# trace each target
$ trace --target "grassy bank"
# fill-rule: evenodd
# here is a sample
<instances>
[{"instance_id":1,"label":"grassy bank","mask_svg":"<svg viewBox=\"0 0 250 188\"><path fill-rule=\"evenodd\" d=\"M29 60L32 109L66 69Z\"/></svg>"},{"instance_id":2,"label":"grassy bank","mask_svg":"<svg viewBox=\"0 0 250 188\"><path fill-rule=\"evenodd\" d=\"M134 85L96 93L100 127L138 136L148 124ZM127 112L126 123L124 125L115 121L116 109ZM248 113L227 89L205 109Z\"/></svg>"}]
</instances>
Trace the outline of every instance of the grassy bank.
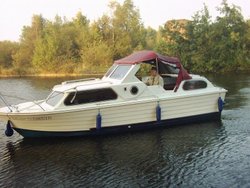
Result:
<instances>
[{"instance_id":1,"label":"grassy bank","mask_svg":"<svg viewBox=\"0 0 250 188\"><path fill-rule=\"evenodd\" d=\"M106 71L99 68L99 70L90 70L90 69L83 71L69 72L71 73L63 72L37 72L33 70L22 71L18 71L12 68L8 69L5 69L1 68L0 71L0 77L4 78L5 77L79 77L84 76L82 77L87 77L92 76L90 77L97 76L99 77L104 75Z\"/></svg>"}]
</instances>

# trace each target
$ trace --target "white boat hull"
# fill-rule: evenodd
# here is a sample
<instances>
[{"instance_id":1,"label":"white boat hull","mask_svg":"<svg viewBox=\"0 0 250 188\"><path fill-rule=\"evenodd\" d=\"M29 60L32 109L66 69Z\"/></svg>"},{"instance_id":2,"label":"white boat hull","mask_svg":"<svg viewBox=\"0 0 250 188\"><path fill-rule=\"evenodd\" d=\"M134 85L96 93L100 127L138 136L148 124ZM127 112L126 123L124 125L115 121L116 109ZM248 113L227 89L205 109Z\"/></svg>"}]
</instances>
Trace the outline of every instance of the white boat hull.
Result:
<instances>
[{"instance_id":1,"label":"white boat hull","mask_svg":"<svg viewBox=\"0 0 250 188\"><path fill-rule=\"evenodd\" d=\"M221 97L223 101L226 93L210 93L212 94L188 95L189 96L170 97L163 99L156 100L156 99L136 101L131 101L124 103L109 104L103 105L99 108L95 107L68 111L55 111L51 113L9 113L8 116L13 128L23 136L28 137L64 136L79 136L89 134L105 134L111 132L136 130L147 127L155 127L155 125L169 125L192 122L206 120L220 119L220 115L221 113L218 108L218 98ZM157 120L157 115L156 108L159 103L161 111L161 121ZM96 119L99 112L101 116L101 120Z\"/></svg>"}]
</instances>

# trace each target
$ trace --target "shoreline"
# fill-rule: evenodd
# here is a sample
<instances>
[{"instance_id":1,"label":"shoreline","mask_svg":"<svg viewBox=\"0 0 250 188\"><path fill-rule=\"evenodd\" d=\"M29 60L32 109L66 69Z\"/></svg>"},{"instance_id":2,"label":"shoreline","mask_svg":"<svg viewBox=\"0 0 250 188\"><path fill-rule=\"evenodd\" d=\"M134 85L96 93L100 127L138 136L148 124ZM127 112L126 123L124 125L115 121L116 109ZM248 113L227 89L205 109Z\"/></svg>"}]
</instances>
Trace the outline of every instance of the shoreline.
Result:
<instances>
[{"instance_id":1,"label":"shoreline","mask_svg":"<svg viewBox=\"0 0 250 188\"><path fill-rule=\"evenodd\" d=\"M106 73L93 73L85 74L87 73L79 74L65 74L61 73L57 74L56 73L53 73L49 74L35 74L19 75L0 75L0 78L17 78L34 77L46 77L50 78L49 77L53 78L60 77L77 77L84 76L82 77L95 76L102 76Z\"/></svg>"},{"instance_id":2,"label":"shoreline","mask_svg":"<svg viewBox=\"0 0 250 188\"><path fill-rule=\"evenodd\" d=\"M49 73L31 74L25 74L21 75L17 74L0 74L0 78L17 78L34 77L43 77L48 78L71 77L89 77L95 76L100 77L104 75L105 73L106 72L101 72L99 73L80 73L82 74L76 73L69 73L71 74L63 73ZM236 73L232 71L227 71L229 72L219 72L215 73L209 72L198 73L200 72L190 73L193 74L205 75L212 74L221 74L226 75L234 73ZM242 71L237 71L237 73L239 73L243 75L245 74L249 74L250 72L250 70L240 70Z\"/></svg>"}]
</instances>

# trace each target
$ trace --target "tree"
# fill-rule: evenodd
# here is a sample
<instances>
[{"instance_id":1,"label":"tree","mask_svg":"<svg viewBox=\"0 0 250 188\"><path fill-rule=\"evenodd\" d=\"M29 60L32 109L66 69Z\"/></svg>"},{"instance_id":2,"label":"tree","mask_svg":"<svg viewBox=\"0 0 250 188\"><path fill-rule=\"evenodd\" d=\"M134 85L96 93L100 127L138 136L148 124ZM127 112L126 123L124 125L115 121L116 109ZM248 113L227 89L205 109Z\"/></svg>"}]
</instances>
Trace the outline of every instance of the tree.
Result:
<instances>
[{"instance_id":1,"label":"tree","mask_svg":"<svg viewBox=\"0 0 250 188\"><path fill-rule=\"evenodd\" d=\"M32 23L31 26L24 26L20 40L20 47L18 51L13 55L14 62L14 66L17 72L21 74L25 72L32 66L31 63L35 46L36 42L43 36L43 32L45 21L45 19L41 16L43 15L33 15L32 19Z\"/></svg>"},{"instance_id":2,"label":"tree","mask_svg":"<svg viewBox=\"0 0 250 188\"><path fill-rule=\"evenodd\" d=\"M211 40L211 27L212 23L211 18L207 7L204 3L204 6L202 10L195 13L194 17L193 15L193 20L188 23L187 26L187 32L188 44L189 48L188 49L187 54L189 54L188 61L189 59L188 65L189 69L191 69L194 71L199 71L204 72L211 71L212 66L211 68L209 65L213 56L213 54L211 54L211 50L212 50L214 45L214 41Z\"/></svg>"},{"instance_id":3,"label":"tree","mask_svg":"<svg viewBox=\"0 0 250 188\"><path fill-rule=\"evenodd\" d=\"M0 68L5 68L3 69L10 68L13 66L13 59L12 55L17 51L19 47L18 43L9 41L0 41Z\"/></svg>"},{"instance_id":4,"label":"tree","mask_svg":"<svg viewBox=\"0 0 250 188\"><path fill-rule=\"evenodd\" d=\"M158 37L157 43L157 47L156 49L161 53L166 55L175 56L179 57L186 66L189 58L187 58L189 54L187 52L189 47L187 33L187 26L189 22L189 20L182 19L180 20L171 20L166 22L164 26L165 27L160 27Z\"/></svg>"},{"instance_id":5,"label":"tree","mask_svg":"<svg viewBox=\"0 0 250 188\"><path fill-rule=\"evenodd\" d=\"M59 16L55 17L54 21L46 21L44 29L44 34L37 42L35 46L34 53L32 60L32 64L36 71L44 72L63 73L72 73L76 71L82 61L81 56L82 49L86 46L88 39L89 22L85 16L80 12L78 12L75 18L71 21L64 20Z\"/></svg>"},{"instance_id":6,"label":"tree","mask_svg":"<svg viewBox=\"0 0 250 188\"><path fill-rule=\"evenodd\" d=\"M160 40L158 40L157 48L166 53L169 53L179 57L187 68L195 72L222 72L242 70L249 66L249 49L247 33L249 33L247 24L244 20L239 7L235 6L236 5L229 6L226 0L224 0L219 8L220 14L213 23L206 5L205 4L203 10L199 11L194 15L192 20L184 22L183 20L173 20L166 22L163 28L160 28Z\"/></svg>"},{"instance_id":7,"label":"tree","mask_svg":"<svg viewBox=\"0 0 250 188\"><path fill-rule=\"evenodd\" d=\"M246 25L243 17L240 11L240 8L234 5L229 6L226 0L223 0L222 5L218 9L221 15L217 17L216 22L214 23L212 28L213 32L211 37L213 41L217 41L216 42L212 51L214 55L213 59L214 65L213 67L217 66L217 71L223 68L225 71L232 70L238 70L240 61L244 60L243 54L244 50L245 42Z\"/></svg>"},{"instance_id":8,"label":"tree","mask_svg":"<svg viewBox=\"0 0 250 188\"><path fill-rule=\"evenodd\" d=\"M134 5L132 0L125 0L122 4L115 2L110 3L110 14L105 14L101 17L92 23L79 11L72 20L68 20L57 15L53 21L45 19L40 15L33 15L31 25L23 27L19 43L13 43L6 41L0 42L0 65L1 71L5 70L15 70L18 74L39 73L81 73L89 71L96 72L101 72L112 64L114 60L121 58L135 51L144 49L155 50L161 54L179 57L186 68L191 71L196 72L216 72L246 70L250 70L250 20L245 21L241 13L240 8L234 5L230 5L224 0L218 10L220 14L215 21L212 21L206 5L204 5L203 9L194 14L192 20L169 20L162 26L157 31L149 27L145 28L141 20L139 11Z\"/></svg>"},{"instance_id":9,"label":"tree","mask_svg":"<svg viewBox=\"0 0 250 188\"><path fill-rule=\"evenodd\" d=\"M157 31L154 29L150 27L149 27L147 28L146 28L144 32L144 37L143 35L141 43L144 44L141 46L145 46L145 49L154 50L156 48L157 38Z\"/></svg>"},{"instance_id":10,"label":"tree","mask_svg":"<svg viewBox=\"0 0 250 188\"><path fill-rule=\"evenodd\" d=\"M135 48L136 49L140 48L142 39L142 34L144 27L141 21L139 11L140 10L136 9L132 1L130 0L125 0L123 4L122 5L116 2L112 2L110 5L111 10L113 11L112 19L111 20L113 28L113 33L112 31L113 36L114 46L113 52L114 50L114 59L117 59L125 56L132 52Z\"/></svg>"}]
</instances>

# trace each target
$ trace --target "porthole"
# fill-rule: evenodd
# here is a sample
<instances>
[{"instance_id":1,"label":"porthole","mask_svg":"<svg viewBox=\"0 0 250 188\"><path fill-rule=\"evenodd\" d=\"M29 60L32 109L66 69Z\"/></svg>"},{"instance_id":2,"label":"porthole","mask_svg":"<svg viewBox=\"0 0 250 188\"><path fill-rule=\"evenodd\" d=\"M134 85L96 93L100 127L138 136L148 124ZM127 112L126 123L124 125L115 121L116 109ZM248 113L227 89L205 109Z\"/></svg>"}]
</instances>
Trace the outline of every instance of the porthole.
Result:
<instances>
[{"instance_id":1,"label":"porthole","mask_svg":"<svg viewBox=\"0 0 250 188\"><path fill-rule=\"evenodd\" d=\"M138 88L136 86L132 86L130 90L131 94L136 95L138 92Z\"/></svg>"}]
</instances>

